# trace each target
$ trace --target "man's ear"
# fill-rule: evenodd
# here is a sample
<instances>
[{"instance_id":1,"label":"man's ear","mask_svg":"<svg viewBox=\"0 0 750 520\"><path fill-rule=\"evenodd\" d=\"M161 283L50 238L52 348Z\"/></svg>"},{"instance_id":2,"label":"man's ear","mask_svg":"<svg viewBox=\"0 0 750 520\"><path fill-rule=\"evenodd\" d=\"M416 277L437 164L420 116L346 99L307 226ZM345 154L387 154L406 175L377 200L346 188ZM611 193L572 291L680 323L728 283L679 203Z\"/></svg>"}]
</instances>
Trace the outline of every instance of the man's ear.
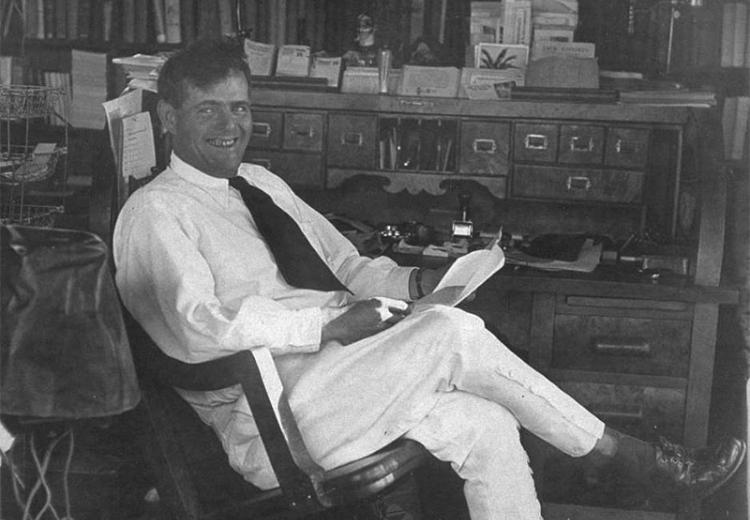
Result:
<instances>
[{"instance_id":1,"label":"man's ear","mask_svg":"<svg viewBox=\"0 0 750 520\"><path fill-rule=\"evenodd\" d=\"M170 103L160 99L157 104L157 112L163 129L172 134L176 133L176 110Z\"/></svg>"}]
</instances>

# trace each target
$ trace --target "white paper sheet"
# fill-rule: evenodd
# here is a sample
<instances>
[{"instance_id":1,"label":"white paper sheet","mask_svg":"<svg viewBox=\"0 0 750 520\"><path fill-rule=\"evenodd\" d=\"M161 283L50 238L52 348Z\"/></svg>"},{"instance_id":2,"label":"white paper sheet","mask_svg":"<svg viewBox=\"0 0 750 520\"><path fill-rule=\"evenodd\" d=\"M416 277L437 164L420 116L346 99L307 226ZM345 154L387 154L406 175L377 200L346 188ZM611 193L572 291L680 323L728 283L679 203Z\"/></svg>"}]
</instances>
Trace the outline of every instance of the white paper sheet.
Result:
<instances>
[{"instance_id":1,"label":"white paper sheet","mask_svg":"<svg viewBox=\"0 0 750 520\"><path fill-rule=\"evenodd\" d=\"M456 306L473 293L494 274L502 268L505 262L505 256L503 250L495 243L488 249L477 250L460 257L452 264L432 293L416 301L414 305L431 304L439 304L451 306Z\"/></svg>"},{"instance_id":2,"label":"white paper sheet","mask_svg":"<svg viewBox=\"0 0 750 520\"><path fill-rule=\"evenodd\" d=\"M125 93L117 98L101 103L104 108L107 125L109 130L110 144L113 154L118 163L121 154L118 148L121 139L121 123L123 118L140 112L142 111L142 89L136 89Z\"/></svg>"}]
</instances>

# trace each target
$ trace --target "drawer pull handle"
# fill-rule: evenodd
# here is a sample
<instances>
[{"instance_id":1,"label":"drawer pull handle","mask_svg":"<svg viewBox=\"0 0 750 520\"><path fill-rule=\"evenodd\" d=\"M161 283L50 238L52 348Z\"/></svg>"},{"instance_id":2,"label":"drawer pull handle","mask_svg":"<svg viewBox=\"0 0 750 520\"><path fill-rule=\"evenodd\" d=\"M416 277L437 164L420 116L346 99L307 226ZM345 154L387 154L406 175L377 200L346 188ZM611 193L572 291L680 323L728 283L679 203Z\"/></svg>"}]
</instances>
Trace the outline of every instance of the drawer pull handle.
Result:
<instances>
[{"instance_id":1,"label":"drawer pull handle","mask_svg":"<svg viewBox=\"0 0 750 520\"><path fill-rule=\"evenodd\" d=\"M569 176L566 181L566 187L568 191L574 190L578 190L582 189L585 191L591 190L592 183L589 177L583 176Z\"/></svg>"},{"instance_id":2,"label":"drawer pull handle","mask_svg":"<svg viewBox=\"0 0 750 520\"><path fill-rule=\"evenodd\" d=\"M618 154L628 155L632 155L636 153L638 149L637 144L632 142L621 140L623 139L618 139L615 145L615 149Z\"/></svg>"},{"instance_id":3,"label":"drawer pull handle","mask_svg":"<svg viewBox=\"0 0 750 520\"><path fill-rule=\"evenodd\" d=\"M262 137L266 138L271 135L271 125L266 122L254 122L252 125L252 136L258 137Z\"/></svg>"},{"instance_id":4,"label":"drawer pull handle","mask_svg":"<svg viewBox=\"0 0 750 520\"><path fill-rule=\"evenodd\" d=\"M344 132L341 137L341 144L346 145L357 146L361 146L363 142L363 136L361 132Z\"/></svg>"},{"instance_id":5,"label":"drawer pull handle","mask_svg":"<svg viewBox=\"0 0 750 520\"><path fill-rule=\"evenodd\" d=\"M496 153L497 145L495 139L479 138L473 141L473 148L474 152L479 153L485 153L492 154Z\"/></svg>"},{"instance_id":6,"label":"drawer pull handle","mask_svg":"<svg viewBox=\"0 0 750 520\"><path fill-rule=\"evenodd\" d=\"M592 138L588 138L579 136L572 136L570 139L570 151L577 152L592 152L594 149L594 142Z\"/></svg>"},{"instance_id":7,"label":"drawer pull handle","mask_svg":"<svg viewBox=\"0 0 750 520\"><path fill-rule=\"evenodd\" d=\"M611 408L594 406L589 408L591 412L605 422L641 422L644 417L644 412L642 407L637 405L613 405Z\"/></svg>"},{"instance_id":8,"label":"drawer pull handle","mask_svg":"<svg viewBox=\"0 0 750 520\"><path fill-rule=\"evenodd\" d=\"M647 340L640 338L595 338L593 349L595 353L605 355L645 357L650 356L652 350L651 345Z\"/></svg>"},{"instance_id":9,"label":"drawer pull handle","mask_svg":"<svg viewBox=\"0 0 750 520\"><path fill-rule=\"evenodd\" d=\"M314 132L313 127L309 126L307 127L297 126L290 129L291 134L295 136L302 137L312 138L314 136Z\"/></svg>"},{"instance_id":10,"label":"drawer pull handle","mask_svg":"<svg viewBox=\"0 0 750 520\"><path fill-rule=\"evenodd\" d=\"M527 134L524 139L524 145L526 149L531 150L548 150L548 136L541 134Z\"/></svg>"},{"instance_id":11,"label":"drawer pull handle","mask_svg":"<svg viewBox=\"0 0 750 520\"><path fill-rule=\"evenodd\" d=\"M420 107L429 108L434 106L433 102L417 100L405 99L399 99L399 104L403 106Z\"/></svg>"},{"instance_id":12,"label":"drawer pull handle","mask_svg":"<svg viewBox=\"0 0 750 520\"><path fill-rule=\"evenodd\" d=\"M251 162L272 171L271 163L271 159L259 158L254 158L249 162Z\"/></svg>"}]
</instances>

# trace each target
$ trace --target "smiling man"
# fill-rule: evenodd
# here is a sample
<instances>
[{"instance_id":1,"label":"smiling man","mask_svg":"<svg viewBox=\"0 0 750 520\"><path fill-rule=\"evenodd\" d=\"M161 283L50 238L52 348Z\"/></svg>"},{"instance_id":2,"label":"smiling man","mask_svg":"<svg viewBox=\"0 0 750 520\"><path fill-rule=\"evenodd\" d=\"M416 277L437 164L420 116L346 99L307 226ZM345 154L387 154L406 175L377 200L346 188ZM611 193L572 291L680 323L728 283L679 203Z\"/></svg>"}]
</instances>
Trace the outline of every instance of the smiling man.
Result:
<instances>
[{"instance_id":1,"label":"smiling man","mask_svg":"<svg viewBox=\"0 0 750 520\"><path fill-rule=\"evenodd\" d=\"M403 302L432 291L441 273L398 266L388 258L365 259L326 219L297 197L281 179L260 166L241 162L253 123L250 111L250 73L240 44L226 41L198 41L171 57L160 72L158 112L163 125L172 136L173 151L169 168L130 197L119 216L113 240L118 284L124 304L164 352L186 362L202 361L262 345L271 351L305 442L313 458L326 470L362 457L403 436L415 439L441 460L448 461L465 482L464 491L473 520L538 519L542 517L526 455L519 441L519 425L571 456L583 457L592 464L618 463L645 484L652 473L666 475L680 488L697 496L713 492L735 472L744 458L745 444L733 438L711 449L691 452L666 441L653 445L614 431L512 353L485 329L481 320L458 309L428 305L409 315ZM214 392L180 392L219 436L234 468L255 485L266 489L277 485L246 401L237 387ZM400 300L384 308L383 298Z\"/></svg>"}]
</instances>

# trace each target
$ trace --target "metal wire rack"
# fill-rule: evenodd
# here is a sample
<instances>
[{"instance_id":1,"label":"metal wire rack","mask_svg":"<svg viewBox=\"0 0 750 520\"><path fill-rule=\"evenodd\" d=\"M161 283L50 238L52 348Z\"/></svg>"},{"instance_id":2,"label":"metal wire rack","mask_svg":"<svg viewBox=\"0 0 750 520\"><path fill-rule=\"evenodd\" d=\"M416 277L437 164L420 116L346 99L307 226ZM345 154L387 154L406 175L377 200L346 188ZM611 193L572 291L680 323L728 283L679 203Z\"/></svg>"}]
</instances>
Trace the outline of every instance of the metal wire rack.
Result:
<instances>
[{"instance_id":1,"label":"metal wire rack","mask_svg":"<svg viewBox=\"0 0 750 520\"><path fill-rule=\"evenodd\" d=\"M46 86L26 85L0 85L0 223L5 224L13 223L45 227L53 226L58 215L64 213L63 196L54 196L55 192L61 193L67 182L67 160L68 126L65 116L64 89ZM49 121L56 120L63 122L63 142L40 144L34 142L32 121L38 119ZM32 196L34 191L26 188L29 183L36 183L53 196L42 199Z\"/></svg>"}]
</instances>

